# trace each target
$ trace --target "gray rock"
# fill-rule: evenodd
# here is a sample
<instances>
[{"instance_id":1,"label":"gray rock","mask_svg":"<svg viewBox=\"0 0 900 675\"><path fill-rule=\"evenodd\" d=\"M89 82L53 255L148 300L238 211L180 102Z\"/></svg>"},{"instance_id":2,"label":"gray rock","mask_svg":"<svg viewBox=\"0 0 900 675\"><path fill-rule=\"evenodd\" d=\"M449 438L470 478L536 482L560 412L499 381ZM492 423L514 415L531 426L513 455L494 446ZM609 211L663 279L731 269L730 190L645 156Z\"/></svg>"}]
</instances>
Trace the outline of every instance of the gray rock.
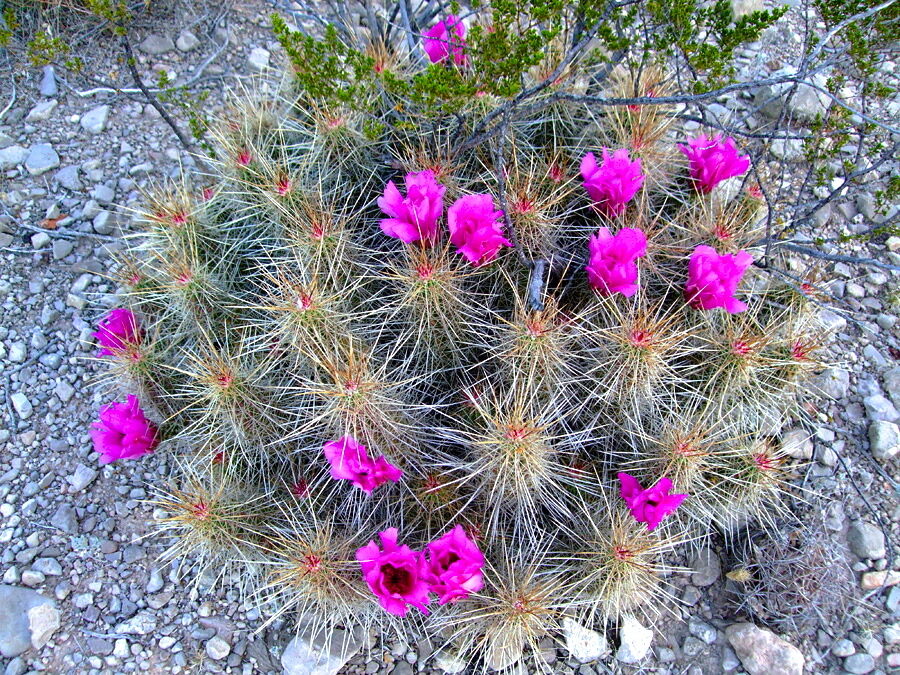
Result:
<instances>
[{"instance_id":1,"label":"gray rock","mask_svg":"<svg viewBox=\"0 0 900 675\"><path fill-rule=\"evenodd\" d=\"M27 612L32 645L35 649L40 650L47 644L52 636L59 628L61 624L61 615L59 610L52 604L43 603L31 608Z\"/></svg>"},{"instance_id":2,"label":"gray rock","mask_svg":"<svg viewBox=\"0 0 900 675\"><path fill-rule=\"evenodd\" d=\"M81 117L80 124L83 129L89 133L94 134L99 134L105 130L107 123L110 109L109 105L101 105L87 112Z\"/></svg>"},{"instance_id":3,"label":"gray rock","mask_svg":"<svg viewBox=\"0 0 900 675\"><path fill-rule=\"evenodd\" d=\"M85 489L98 475L97 471L81 463L76 466L74 473L66 478L71 487L70 492L79 492Z\"/></svg>"},{"instance_id":4,"label":"gray rock","mask_svg":"<svg viewBox=\"0 0 900 675\"><path fill-rule=\"evenodd\" d=\"M566 648L571 656L581 663L587 663L595 661L609 654L610 650L605 636L580 624L569 617L565 617L562 622L563 634Z\"/></svg>"},{"instance_id":5,"label":"gray rock","mask_svg":"<svg viewBox=\"0 0 900 675\"><path fill-rule=\"evenodd\" d=\"M79 176L79 169L77 165L72 165L62 168L55 174L54 179L63 187L73 192L81 190L83 186Z\"/></svg>"},{"instance_id":6,"label":"gray rock","mask_svg":"<svg viewBox=\"0 0 900 675\"><path fill-rule=\"evenodd\" d=\"M176 41L176 46L179 51L184 52L188 52L196 48L200 43L200 41L195 34L187 30L182 30Z\"/></svg>"},{"instance_id":7,"label":"gray rock","mask_svg":"<svg viewBox=\"0 0 900 675\"><path fill-rule=\"evenodd\" d=\"M30 175L35 176L41 175L52 169L57 168L60 164L60 158L52 146L46 143L32 145L25 161L25 166Z\"/></svg>"},{"instance_id":8,"label":"gray rock","mask_svg":"<svg viewBox=\"0 0 900 675\"><path fill-rule=\"evenodd\" d=\"M327 634L319 633L313 637L310 630L305 627L288 644L282 653L281 660L285 675L335 675L358 652L362 645L356 636L339 628Z\"/></svg>"},{"instance_id":9,"label":"gray rock","mask_svg":"<svg viewBox=\"0 0 900 675\"><path fill-rule=\"evenodd\" d=\"M889 422L877 421L870 424L868 431L871 452L878 459L884 461L888 461L897 455L900 450L900 427L896 424Z\"/></svg>"},{"instance_id":10,"label":"gray rock","mask_svg":"<svg viewBox=\"0 0 900 675\"><path fill-rule=\"evenodd\" d=\"M25 361L27 357L27 348L24 342L18 341L10 344L8 358L11 363L21 363Z\"/></svg>"},{"instance_id":11,"label":"gray rock","mask_svg":"<svg viewBox=\"0 0 900 675\"><path fill-rule=\"evenodd\" d=\"M101 184L94 187L90 194L91 198L95 200L102 205L109 205L115 198L115 190L105 185Z\"/></svg>"},{"instance_id":12,"label":"gray rock","mask_svg":"<svg viewBox=\"0 0 900 675\"><path fill-rule=\"evenodd\" d=\"M114 230L110 212L102 209L94 218L92 223L94 231L100 234L108 235L112 234Z\"/></svg>"},{"instance_id":13,"label":"gray rock","mask_svg":"<svg viewBox=\"0 0 900 675\"><path fill-rule=\"evenodd\" d=\"M13 407L21 419L26 420L30 418L33 412L33 407L28 398L23 392L16 392L10 396Z\"/></svg>"},{"instance_id":14,"label":"gray rock","mask_svg":"<svg viewBox=\"0 0 900 675\"><path fill-rule=\"evenodd\" d=\"M794 161L801 158L803 150L803 142L799 139L775 139L771 144L770 149L772 155L781 160L788 161Z\"/></svg>"},{"instance_id":15,"label":"gray rock","mask_svg":"<svg viewBox=\"0 0 900 675\"><path fill-rule=\"evenodd\" d=\"M51 525L69 534L75 534L78 530L78 525L77 516L73 507L67 503L60 505L49 521Z\"/></svg>"},{"instance_id":16,"label":"gray rock","mask_svg":"<svg viewBox=\"0 0 900 675\"><path fill-rule=\"evenodd\" d=\"M16 145L12 145L0 150L0 170L8 170L24 163L28 155L28 150L22 146Z\"/></svg>"},{"instance_id":17,"label":"gray rock","mask_svg":"<svg viewBox=\"0 0 900 675\"><path fill-rule=\"evenodd\" d=\"M144 610L130 618L116 625L114 632L129 635L146 635L151 633L156 629L157 623L157 619L150 611Z\"/></svg>"},{"instance_id":18,"label":"gray rock","mask_svg":"<svg viewBox=\"0 0 900 675\"><path fill-rule=\"evenodd\" d=\"M60 576L62 573L62 568L59 562L55 558L51 558L38 558L32 565L32 569L41 573L47 576Z\"/></svg>"},{"instance_id":19,"label":"gray rock","mask_svg":"<svg viewBox=\"0 0 900 675\"><path fill-rule=\"evenodd\" d=\"M883 377L884 383L884 389L895 406L900 405L900 367L896 367L885 372Z\"/></svg>"},{"instance_id":20,"label":"gray rock","mask_svg":"<svg viewBox=\"0 0 900 675\"><path fill-rule=\"evenodd\" d=\"M231 645L226 641L218 636L214 636L207 641L205 648L207 655L214 660L222 660L228 657L231 652Z\"/></svg>"},{"instance_id":21,"label":"gray rock","mask_svg":"<svg viewBox=\"0 0 900 675\"><path fill-rule=\"evenodd\" d=\"M756 105L760 106L763 113L771 118L778 118L784 112L789 117L804 121L813 121L818 116L825 114L830 98L805 84L796 84L796 90L791 93L795 85L789 81L781 84L767 85L759 88L756 93L755 100ZM812 77L812 84L822 88L826 87L827 78L823 73L818 73ZM791 76L795 75L797 71L792 67L787 67L772 73L772 77Z\"/></svg>"},{"instance_id":22,"label":"gray rock","mask_svg":"<svg viewBox=\"0 0 900 675\"><path fill-rule=\"evenodd\" d=\"M54 109L57 107L58 103L55 99L49 99L51 100L41 101L31 109L25 119L26 122L38 122L45 121L50 118Z\"/></svg>"},{"instance_id":23,"label":"gray rock","mask_svg":"<svg viewBox=\"0 0 900 675\"><path fill-rule=\"evenodd\" d=\"M434 667L449 675L457 675L464 672L468 666L468 662L457 654L449 651L443 650L437 653L433 661Z\"/></svg>"},{"instance_id":24,"label":"gray rock","mask_svg":"<svg viewBox=\"0 0 900 675\"><path fill-rule=\"evenodd\" d=\"M879 394L877 395L868 396L863 399L863 404L866 410L868 418L872 421L881 421L896 422L900 417L894 405L886 398Z\"/></svg>"},{"instance_id":25,"label":"gray rock","mask_svg":"<svg viewBox=\"0 0 900 675\"><path fill-rule=\"evenodd\" d=\"M642 625L634 618L627 615L620 625L620 645L616 654L616 659L621 662L631 664L639 662L646 657L652 644L653 632Z\"/></svg>"},{"instance_id":26,"label":"gray rock","mask_svg":"<svg viewBox=\"0 0 900 675\"><path fill-rule=\"evenodd\" d=\"M58 91L55 75L54 65L48 65L43 67L41 81L39 87L40 94L46 97L53 97L57 95Z\"/></svg>"},{"instance_id":27,"label":"gray rock","mask_svg":"<svg viewBox=\"0 0 900 675\"><path fill-rule=\"evenodd\" d=\"M707 644L713 644L717 638L717 632L714 627L696 618L691 618L688 625L689 631L691 634L700 639Z\"/></svg>"},{"instance_id":28,"label":"gray rock","mask_svg":"<svg viewBox=\"0 0 900 675\"><path fill-rule=\"evenodd\" d=\"M751 675L802 675L805 662L803 655L797 648L781 639L770 631L760 628L750 623L738 623L727 627L725 631L726 636L734 649L744 668Z\"/></svg>"},{"instance_id":29,"label":"gray rock","mask_svg":"<svg viewBox=\"0 0 900 675\"><path fill-rule=\"evenodd\" d=\"M750 13L765 9L763 0L731 0L731 6L732 12L735 18L739 18Z\"/></svg>"},{"instance_id":30,"label":"gray rock","mask_svg":"<svg viewBox=\"0 0 900 675\"><path fill-rule=\"evenodd\" d=\"M808 460L812 458L814 450L813 440L805 430L797 428L788 430L782 433L782 451L789 456L801 460Z\"/></svg>"},{"instance_id":31,"label":"gray rock","mask_svg":"<svg viewBox=\"0 0 900 675\"><path fill-rule=\"evenodd\" d=\"M691 578L691 584L699 587L710 586L721 577L721 564L717 555L710 549L704 549L697 554L691 562L690 567L693 571Z\"/></svg>"},{"instance_id":32,"label":"gray rock","mask_svg":"<svg viewBox=\"0 0 900 675\"><path fill-rule=\"evenodd\" d=\"M29 649L32 645L32 635L29 623L29 611L36 607L43 605L54 605L53 600L41 595L35 591L19 587L7 585L0 585L0 636L0 654L6 658L15 657Z\"/></svg>"},{"instance_id":33,"label":"gray rock","mask_svg":"<svg viewBox=\"0 0 900 675\"><path fill-rule=\"evenodd\" d=\"M36 250L43 249L51 243L51 239L49 235L45 232L38 232L33 234L30 239L32 247Z\"/></svg>"},{"instance_id":34,"label":"gray rock","mask_svg":"<svg viewBox=\"0 0 900 675\"><path fill-rule=\"evenodd\" d=\"M170 37L163 35L154 33L147 36L140 44L138 48L145 53L156 56L170 52L175 49L175 44Z\"/></svg>"},{"instance_id":35,"label":"gray rock","mask_svg":"<svg viewBox=\"0 0 900 675\"><path fill-rule=\"evenodd\" d=\"M61 260L68 256L74 250L75 242L70 240L60 239L53 240L52 248L52 252L54 260Z\"/></svg>"},{"instance_id":36,"label":"gray rock","mask_svg":"<svg viewBox=\"0 0 900 675\"><path fill-rule=\"evenodd\" d=\"M260 72L265 71L269 66L270 52L263 48L256 47L252 49L248 58L248 64L251 69Z\"/></svg>"},{"instance_id":37,"label":"gray rock","mask_svg":"<svg viewBox=\"0 0 900 675\"><path fill-rule=\"evenodd\" d=\"M855 653L855 646L851 640L845 638L835 641L831 646L831 652L836 656L843 658L851 655Z\"/></svg>"},{"instance_id":38,"label":"gray rock","mask_svg":"<svg viewBox=\"0 0 900 675\"><path fill-rule=\"evenodd\" d=\"M843 399L847 394L849 390L850 382L849 372L841 369L832 367L825 370L820 374L810 379L810 387L835 400Z\"/></svg>"},{"instance_id":39,"label":"gray rock","mask_svg":"<svg viewBox=\"0 0 900 675\"><path fill-rule=\"evenodd\" d=\"M848 543L853 553L862 559L881 560L886 554L884 535L879 527L864 521L859 520L852 523L847 534Z\"/></svg>"},{"instance_id":40,"label":"gray rock","mask_svg":"<svg viewBox=\"0 0 900 675\"><path fill-rule=\"evenodd\" d=\"M871 672L875 667L875 660L870 654L864 653L858 653L847 657L844 661L843 666L846 671L855 675L864 675Z\"/></svg>"}]
</instances>

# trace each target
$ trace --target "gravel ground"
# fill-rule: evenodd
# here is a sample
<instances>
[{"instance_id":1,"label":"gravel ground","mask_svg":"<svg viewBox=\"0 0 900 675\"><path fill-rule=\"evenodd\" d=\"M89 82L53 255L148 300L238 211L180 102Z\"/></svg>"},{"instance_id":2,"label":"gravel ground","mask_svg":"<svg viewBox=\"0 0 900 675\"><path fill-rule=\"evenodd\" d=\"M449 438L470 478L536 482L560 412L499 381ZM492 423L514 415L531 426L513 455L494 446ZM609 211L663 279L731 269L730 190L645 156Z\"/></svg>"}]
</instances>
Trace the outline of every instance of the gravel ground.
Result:
<instances>
[{"instance_id":1,"label":"gravel ground","mask_svg":"<svg viewBox=\"0 0 900 675\"><path fill-rule=\"evenodd\" d=\"M99 467L87 431L102 400L96 384L104 372L92 358L91 330L113 300L114 284L104 276L121 235L130 231L129 207L139 203L141 189L194 164L148 104L109 94L79 96L57 77L58 94L42 96L40 70L19 77L17 100L0 127L0 203L0 377L4 390L0 438L0 652L6 675L30 672L79 673L281 672L280 653L291 637L279 622L258 634L262 617L225 586L209 590L204 579L179 581L175 568L157 565L161 544L153 537L147 487L164 482L170 470L163 456ZM768 631L756 631L735 608L743 589L724 575L738 563L725 546L684 561L692 571L668 579L681 603L645 658L628 666L629 651L641 651L643 628L631 626L609 640L587 631L578 647L574 628L567 649L547 643L545 652L560 673L653 672L657 673L792 672L798 658L805 658L807 672L885 673L900 667L900 574L897 570L900 512L896 497L900 372L895 294L896 274L838 264L830 271L832 293L845 299L856 321L825 314L837 334L830 351L836 365L816 378L828 397L810 415L818 425L810 441L798 433L796 457L807 460L805 487L818 493L815 510L823 512L828 539L853 572L852 630L836 615L826 615L814 629L783 635L799 652ZM138 66L146 75L163 70L188 79L203 66L198 84L213 92L209 101L220 101L222 88L234 74L249 75L281 61L267 26L269 6L260 0L245 0L215 28L184 15L162 17L137 31ZM462 672L453 657L428 643L383 645L373 641L346 665L344 673ZM827 228L852 227L860 203L836 207ZM118 66L112 57L95 56L96 73L114 73ZM294 673L307 672L305 653L284 658ZM771 34L779 46L790 42L790 30ZM770 670L755 670L753 659L767 655ZM746 68L758 60L752 47L742 56ZM882 519L890 536L886 543L875 517Z\"/></svg>"}]
</instances>

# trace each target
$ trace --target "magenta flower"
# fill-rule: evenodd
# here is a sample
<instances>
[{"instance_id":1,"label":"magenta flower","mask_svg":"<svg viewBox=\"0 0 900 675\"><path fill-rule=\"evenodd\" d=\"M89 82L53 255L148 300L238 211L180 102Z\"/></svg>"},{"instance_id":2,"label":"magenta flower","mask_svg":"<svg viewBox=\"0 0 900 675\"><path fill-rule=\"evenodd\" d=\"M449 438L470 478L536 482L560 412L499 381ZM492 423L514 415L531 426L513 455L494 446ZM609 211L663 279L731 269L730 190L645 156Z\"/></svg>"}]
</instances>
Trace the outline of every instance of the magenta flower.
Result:
<instances>
[{"instance_id":1,"label":"magenta flower","mask_svg":"<svg viewBox=\"0 0 900 675\"><path fill-rule=\"evenodd\" d=\"M739 155L734 139L730 137L722 141L722 135L718 134L711 138L701 133L697 138L689 139L687 145L679 144L679 148L689 161L689 174L699 192L710 193L717 184L729 178L743 174L747 171L750 165L750 158L745 155Z\"/></svg>"},{"instance_id":2,"label":"magenta flower","mask_svg":"<svg viewBox=\"0 0 900 675\"><path fill-rule=\"evenodd\" d=\"M113 402L101 408L99 412L99 421L92 423L90 431L95 450L100 453L100 464L107 464L120 459L133 459L152 452L158 442L157 428L146 418L135 395L128 395L126 403Z\"/></svg>"},{"instance_id":3,"label":"magenta flower","mask_svg":"<svg viewBox=\"0 0 900 675\"><path fill-rule=\"evenodd\" d=\"M744 251L733 254L720 255L710 246L702 245L695 248L690 259L688 269L688 278L684 291L686 301L696 309L712 309L721 307L733 314L746 310L746 304L738 300L735 295L743 274L753 261L753 257Z\"/></svg>"},{"instance_id":4,"label":"magenta flower","mask_svg":"<svg viewBox=\"0 0 900 675\"><path fill-rule=\"evenodd\" d=\"M582 160L580 170L584 180L583 184L598 210L608 217L615 217L624 212L627 204L643 185L644 179L640 159L631 162L628 149L615 150L611 156L606 148L602 152L603 162L598 166L593 153L587 153Z\"/></svg>"},{"instance_id":5,"label":"magenta flower","mask_svg":"<svg viewBox=\"0 0 900 675\"><path fill-rule=\"evenodd\" d=\"M431 63L438 63L444 61L452 54L454 63L461 66L466 64L467 60L465 52L466 42L465 44L466 27L456 15L448 15L444 20L439 22L423 34L423 47Z\"/></svg>"},{"instance_id":6,"label":"magenta flower","mask_svg":"<svg viewBox=\"0 0 900 675\"><path fill-rule=\"evenodd\" d=\"M629 298L637 291L638 268L635 260L646 255L647 245L646 237L640 229L630 228L623 228L615 235L611 235L607 227L601 227L596 235L591 237L588 244L590 255L586 268L590 285L602 295L620 293Z\"/></svg>"},{"instance_id":7,"label":"magenta flower","mask_svg":"<svg viewBox=\"0 0 900 675\"><path fill-rule=\"evenodd\" d=\"M137 345L141 342L142 332L137 318L130 310L123 308L112 309L98 324L98 330L91 335L102 345L97 355L102 356L112 355L116 352L124 350L129 346Z\"/></svg>"},{"instance_id":8,"label":"magenta flower","mask_svg":"<svg viewBox=\"0 0 900 675\"><path fill-rule=\"evenodd\" d=\"M332 478L340 480L349 480L368 494L376 488L389 481L396 482L401 478L403 472L388 462L385 457L381 456L374 460L369 457L366 447L360 444L352 436L343 436L342 438L324 444L323 449L326 458L331 465L330 474Z\"/></svg>"},{"instance_id":9,"label":"magenta flower","mask_svg":"<svg viewBox=\"0 0 900 675\"><path fill-rule=\"evenodd\" d=\"M410 243L421 240L430 244L437 238L438 222L443 212L443 198L446 188L436 181L433 171L428 170L416 173L408 173L405 177L407 196L404 198L393 181L389 181L385 188L383 197L378 198L377 202L382 211L390 217L380 221L380 227L386 235Z\"/></svg>"},{"instance_id":10,"label":"magenta flower","mask_svg":"<svg viewBox=\"0 0 900 675\"><path fill-rule=\"evenodd\" d=\"M429 614L429 588L426 579L427 571L423 554L397 543L398 528L390 528L379 533L382 545L381 550L373 540L356 551L356 559L360 562L364 579L374 594L378 597L380 605L389 613L400 616L405 616L409 605L415 606L425 615Z\"/></svg>"},{"instance_id":11,"label":"magenta flower","mask_svg":"<svg viewBox=\"0 0 900 675\"><path fill-rule=\"evenodd\" d=\"M502 246L512 245L503 235L502 226L499 220L503 215L503 211L495 210L492 196L488 194L477 194L460 197L448 210L448 223L451 243L457 246L459 253L466 257L469 262L476 266L481 265L494 259Z\"/></svg>"},{"instance_id":12,"label":"magenta flower","mask_svg":"<svg viewBox=\"0 0 900 675\"><path fill-rule=\"evenodd\" d=\"M648 531L652 531L659 525L661 521L676 510L688 495L684 494L668 494L672 488L672 481L667 478L661 478L652 488L642 489L637 479L627 473L619 472L617 476L621 484L620 493L627 506L636 520L647 524Z\"/></svg>"},{"instance_id":13,"label":"magenta flower","mask_svg":"<svg viewBox=\"0 0 900 675\"><path fill-rule=\"evenodd\" d=\"M428 544L429 557L428 566L430 590L439 595L439 604L443 605L465 598L470 594L481 590L483 586L483 576L481 571L486 560L475 542L470 539L461 525L456 525L452 530L440 538Z\"/></svg>"}]
</instances>

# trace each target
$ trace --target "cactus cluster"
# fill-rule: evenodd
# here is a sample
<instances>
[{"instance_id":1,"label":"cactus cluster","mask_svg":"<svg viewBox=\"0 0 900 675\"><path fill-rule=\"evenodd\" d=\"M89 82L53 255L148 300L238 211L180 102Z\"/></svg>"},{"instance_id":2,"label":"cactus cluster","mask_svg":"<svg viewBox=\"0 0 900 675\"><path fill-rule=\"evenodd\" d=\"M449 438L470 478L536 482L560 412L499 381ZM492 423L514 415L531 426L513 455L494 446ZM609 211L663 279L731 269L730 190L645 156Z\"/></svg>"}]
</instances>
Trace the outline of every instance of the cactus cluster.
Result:
<instances>
[{"instance_id":1,"label":"cactus cluster","mask_svg":"<svg viewBox=\"0 0 900 675\"><path fill-rule=\"evenodd\" d=\"M215 172L149 191L139 221L143 228L114 272L121 285L119 328L101 326L98 337L122 387L140 401L140 418L98 424L94 440L127 444L129 429L171 456L176 476L156 497L171 544L167 553L221 576L231 569L270 620L289 615L328 635L334 627L426 632L475 662L502 670L531 646L540 669L539 640L559 635L564 616L597 628L662 610L674 549L776 514L789 470L777 436L785 419L797 413L797 382L816 365L815 349L823 339L804 285L785 284L752 265L766 208L732 141L688 139L672 106L592 107L561 99L508 112L503 133L462 150L457 142L506 101L490 94L472 97L463 114L422 113L381 90L362 106L323 105L287 77L274 97L240 94L219 127ZM664 95L669 82L663 70L619 68L600 93ZM402 50L378 47L380 67L410 74L421 66ZM541 96L587 87L583 73L571 67ZM405 207L418 208L416 230L404 233L401 222ZM692 158L716 146L706 169ZM554 70L551 53L533 76ZM428 68L464 68L449 58Z\"/></svg>"}]
</instances>

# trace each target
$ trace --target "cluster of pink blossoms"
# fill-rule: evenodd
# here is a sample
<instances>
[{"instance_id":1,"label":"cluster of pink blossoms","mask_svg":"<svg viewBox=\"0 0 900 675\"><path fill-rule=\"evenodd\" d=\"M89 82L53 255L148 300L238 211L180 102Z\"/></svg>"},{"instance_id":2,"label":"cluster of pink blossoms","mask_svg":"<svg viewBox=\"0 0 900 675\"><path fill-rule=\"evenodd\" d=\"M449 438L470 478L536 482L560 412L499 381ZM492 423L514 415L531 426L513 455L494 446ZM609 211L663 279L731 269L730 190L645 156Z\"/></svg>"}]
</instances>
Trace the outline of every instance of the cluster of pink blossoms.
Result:
<instances>
[{"instance_id":1,"label":"cluster of pink blossoms","mask_svg":"<svg viewBox=\"0 0 900 675\"><path fill-rule=\"evenodd\" d=\"M443 214L443 199L446 188L437 181L432 170L408 173L405 177L406 193L405 198L392 180L387 183L383 196L377 200L378 206L389 217L380 220L380 227L386 235L408 243L419 242L424 246L434 245L439 238L439 221ZM511 244L504 236L501 221L504 211L496 209L491 195L487 194L463 195L447 210L447 222L451 242L472 265L479 266L495 259L500 249Z\"/></svg>"},{"instance_id":2,"label":"cluster of pink blossoms","mask_svg":"<svg viewBox=\"0 0 900 675\"><path fill-rule=\"evenodd\" d=\"M638 228L623 228L615 235L611 235L608 228L602 226L596 235L590 238L588 245L590 255L589 262L586 268L590 285L600 294L605 295L620 293L626 297L630 297L638 290L638 268L635 260L646 255L647 245L646 235Z\"/></svg>"},{"instance_id":3,"label":"cluster of pink blossoms","mask_svg":"<svg viewBox=\"0 0 900 675\"><path fill-rule=\"evenodd\" d=\"M695 138L689 139L687 145L679 144L679 150L689 159L689 174L696 187L700 192L709 193L721 182L730 178L741 175L747 171L750 165L750 160L748 156L739 154L733 138L723 139L721 133L711 137L702 134Z\"/></svg>"},{"instance_id":4,"label":"cluster of pink blossoms","mask_svg":"<svg viewBox=\"0 0 900 675\"><path fill-rule=\"evenodd\" d=\"M133 459L152 452L158 443L158 431L155 425L147 419L136 396L128 394L126 402L112 402L101 408L99 414L99 421L92 423L90 431L95 450L100 454L100 463L105 464L121 459ZM128 309L116 308L102 319L93 335L101 346L97 356L118 356L133 348L139 347L143 338L143 332L135 315Z\"/></svg>"},{"instance_id":5,"label":"cluster of pink blossoms","mask_svg":"<svg viewBox=\"0 0 900 675\"><path fill-rule=\"evenodd\" d=\"M485 562L483 554L461 525L456 525L450 532L427 545L427 557L422 551L415 551L397 542L398 528L390 528L379 533L381 548L373 541L357 550L356 557L361 566L363 577L383 608L392 615L405 616L411 604L425 614L429 613L430 593L436 594L440 605L456 602L483 588L482 568Z\"/></svg>"},{"instance_id":6,"label":"cluster of pink blossoms","mask_svg":"<svg viewBox=\"0 0 900 675\"><path fill-rule=\"evenodd\" d=\"M348 480L368 494L381 485L387 482L398 482L404 473L398 468L389 463L383 455L375 459L369 457L366 446L361 444L351 436L343 436L342 438L324 444L323 449L324 454L330 465L330 476L337 480Z\"/></svg>"},{"instance_id":7,"label":"cluster of pink blossoms","mask_svg":"<svg viewBox=\"0 0 900 675\"><path fill-rule=\"evenodd\" d=\"M702 245L695 248L689 261L688 270L688 280L684 290L685 299L693 308L706 310L720 307L733 314L746 310L746 304L735 297L736 290L745 271L753 263L753 258L745 250L734 254L719 255L711 246Z\"/></svg>"},{"instance_id":8,"label":"cluster of pink blossoms","mask_svg":"<svg viewBox=\"0 0 900 675\"><path fill-rule=\"evenodd\" d=\"M637 479L629 474L620 471L616 476L620 482L620 494L636 521L646 523L648 531L653 531L661 522L665 518L676 510L688 495L684 494L670 494L672 483L669 478L662 478L651 488L643 489Z\"/></svg>"},{"instance_id":9,"label":"cluster of pink blossoms","mask_svg":"<svg viewBox=\"0 0 900 675\"><path fill-rule=\"evenodd\" d=\"M583 184L598 211L611 218L621 215L625 210L627 204L641 188L644 182L640 159L631 162L628 149L617 149L611 155L605 147L602 152L602 163L598 166L594 154L589 152L582 159L580 169L584 182Z\"/></svg>"},{"instance_id":10,"label":"cluster of pink blossoms","mask_svg":"<svg viewBox=\"0 0 900 675\"><path fill-rule=\"evenodd\" d=\"M455 64L461 66L466 65L467 59L465 52L466 42L465 44L466 27L458 16L451 14L428 30L423 35L423 47L429 59L433 63L445 62L451 55Z\"/></svg>"}]
</instances>

